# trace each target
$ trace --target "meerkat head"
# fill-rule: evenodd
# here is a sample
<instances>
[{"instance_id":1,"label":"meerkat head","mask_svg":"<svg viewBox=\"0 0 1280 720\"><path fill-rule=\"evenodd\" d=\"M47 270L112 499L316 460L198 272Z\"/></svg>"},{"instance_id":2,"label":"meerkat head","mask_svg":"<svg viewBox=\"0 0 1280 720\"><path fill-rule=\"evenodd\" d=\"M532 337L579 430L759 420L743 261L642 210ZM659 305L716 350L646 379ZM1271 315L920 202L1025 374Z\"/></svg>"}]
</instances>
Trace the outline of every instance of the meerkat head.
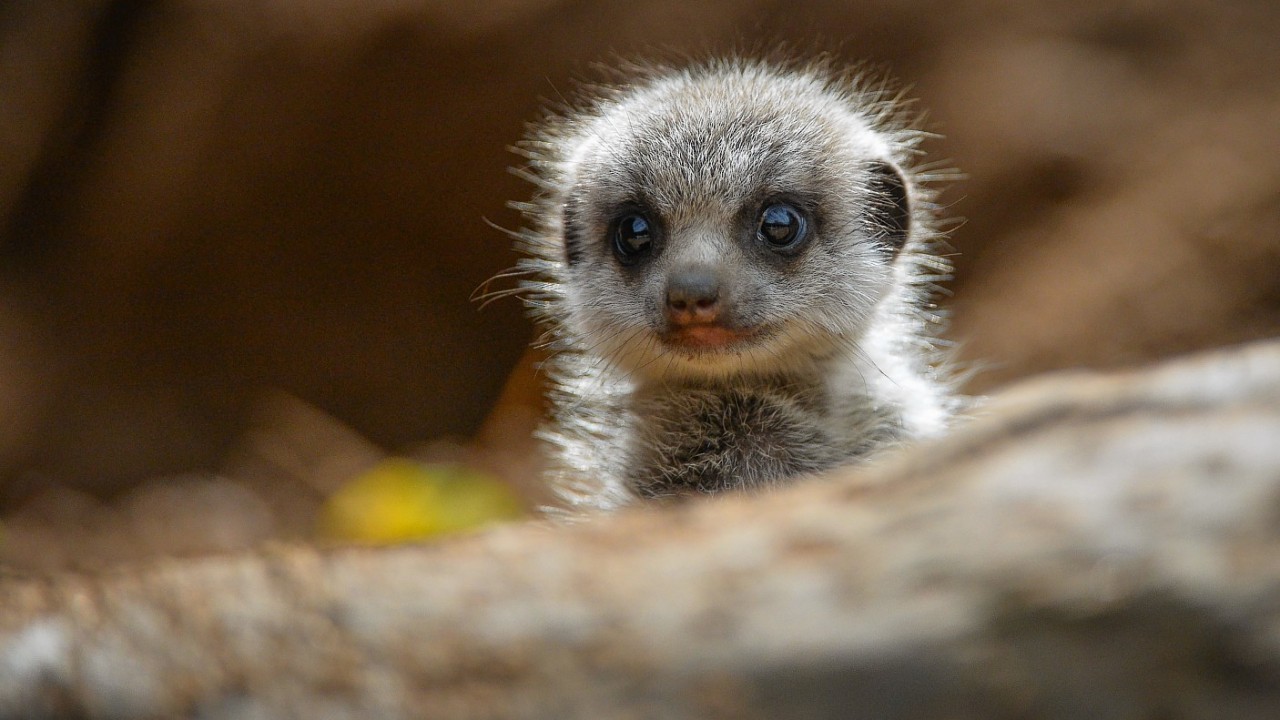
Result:
<instances>
[{"instance_id":1,"label":"meerkat head","mask_svg":"<svg viewBox=\"0 0 1280 720\"><path fill-rule=\"evenodd\" d=\"M777 71L761 65L734 63L656 77L599 102L593 110L569 119L550 140L558 151L540 166L548 194L543 225L557 238L566 327L590 352L639 377L699 377L772 372L802 361L819 359L859 341L877 305L894 287L893 263L913 234L912 188L899 164L904 140L876 127L876 120L851 90L816 73Z\"/></svg>"}]
</instances>

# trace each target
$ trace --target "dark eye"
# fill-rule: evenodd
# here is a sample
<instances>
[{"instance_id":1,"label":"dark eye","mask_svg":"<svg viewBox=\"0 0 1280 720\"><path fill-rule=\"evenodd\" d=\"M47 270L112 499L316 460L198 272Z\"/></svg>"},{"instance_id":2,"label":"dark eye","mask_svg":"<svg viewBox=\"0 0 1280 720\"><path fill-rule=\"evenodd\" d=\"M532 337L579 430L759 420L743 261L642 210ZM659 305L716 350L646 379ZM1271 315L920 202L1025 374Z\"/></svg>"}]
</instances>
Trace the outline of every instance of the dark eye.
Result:
<instances>
[{"instance_id":1,"label":"dark eye","mask_svg":"<svg viewBox=\"0 0 1280 720\"><path fill-rule=\"evenodd\" d=\"M652 242L652 232L650 222L643 214L631 213L622 216L614 223L612 231L612 241L614 253L622 263L627 263L633 262L650 249Z\"/></svg>"},{"instance_id":2,"label":"dark eye","mask_svg":"<svg viewBox=\"0 0 1280 720\"><path fill-rule=\"evenodd\" d=\"M807 223L804 217L796 208L784 203L775 203L765 207L761 214L757 235L760 239L776 249L793 248L803 241L807 233Z\"/></svg>"}]
</instances>

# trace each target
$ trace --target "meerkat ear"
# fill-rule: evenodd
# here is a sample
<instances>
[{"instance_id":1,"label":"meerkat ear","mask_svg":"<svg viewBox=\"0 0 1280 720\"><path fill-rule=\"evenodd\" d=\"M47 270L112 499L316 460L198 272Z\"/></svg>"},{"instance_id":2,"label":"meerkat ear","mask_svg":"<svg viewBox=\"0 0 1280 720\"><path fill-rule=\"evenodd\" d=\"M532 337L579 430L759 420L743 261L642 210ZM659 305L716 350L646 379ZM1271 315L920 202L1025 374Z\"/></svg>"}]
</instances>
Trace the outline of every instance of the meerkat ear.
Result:
<instances>
[{"instance_id":1,"label":"meerkat ear","mask_svg":"<svg viewBox=\"0 0 1280 720\"><path fill-rule=\"evenodd\" d=\"M565 199L562 207L561 224L561 232L564 251L564 257L567 265L574 266L581 262L583 255L583 241L579 224L577 197L570 196Z\"/></svg>"},{"instance_id":2,"label":"meerkat ear","mask_svg":"<svg viewBox=\"0 0 1280 720\"><path fill-rule=\"evenodd\" d=\"M895 254L904 246L911 230L911 214L906 181L901 172L892 164L876 160L870 167L871 175L869 183L871 225L877 230L877 237Z\"/></svg>"}]
</instances>

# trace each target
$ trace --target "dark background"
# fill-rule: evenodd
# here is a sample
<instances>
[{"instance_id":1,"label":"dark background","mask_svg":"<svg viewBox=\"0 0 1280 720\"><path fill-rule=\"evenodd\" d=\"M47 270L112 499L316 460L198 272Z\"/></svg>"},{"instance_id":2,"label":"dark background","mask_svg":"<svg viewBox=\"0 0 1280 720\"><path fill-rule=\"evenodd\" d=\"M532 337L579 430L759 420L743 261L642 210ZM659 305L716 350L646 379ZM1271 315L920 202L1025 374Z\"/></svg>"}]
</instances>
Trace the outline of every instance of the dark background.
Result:
<instances>
[{"instance_id":1,"label":"dark background","mask_svg":"<svg viewBox=\"0 0 1280 720\"><path fill-rule=\"evenodd\" d=\"M0 508L10 515L9 559L46 546L19 542L22 527L80 528L94 539L103 513L136 517L206 513L201 477L240 476L228 514L263 518L252 537L283 536L291 487L263 467L264 447L288 438L293 483L320 498L342 474L318 460L333 446L362 458L454 437L454 446L520 452L528 418L489 422L485 443L470 443L533 334L514 299L478 311L468 297L483 280L514 262L507 238L484 221L511 228L520 222L504 201L527 197L531 188L505 171L518 159L506 151L546 98L556 98L610 57L777 47L874 63L911 86L940 136L927 151L968 174L942 197L966 222L953 232L957 271L950 306L960 359L978 370L967 390L981 393L1021 376L1058 368L1123 366L1188 350L1280 334L1280 6L1274 2L941 2L746 0L737 2L501 0L485 4L442 0L173 0L166 2L9 0L0 6ZM531 404L537 390L527 368L513 378L505 407ZM119 498L145 484L149 500ZM200 535L175 519L171 532Z\"/></svg>"}]
</instances>

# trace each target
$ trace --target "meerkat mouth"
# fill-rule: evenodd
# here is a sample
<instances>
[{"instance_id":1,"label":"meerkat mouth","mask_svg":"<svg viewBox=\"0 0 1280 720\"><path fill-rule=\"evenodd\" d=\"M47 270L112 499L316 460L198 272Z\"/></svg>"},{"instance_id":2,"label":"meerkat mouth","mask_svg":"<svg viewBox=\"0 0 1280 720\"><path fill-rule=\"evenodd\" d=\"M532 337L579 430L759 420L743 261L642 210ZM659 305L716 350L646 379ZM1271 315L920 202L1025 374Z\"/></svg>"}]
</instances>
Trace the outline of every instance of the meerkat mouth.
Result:
<instances>
[{"instance_id":1,"label":"meerkat mouth","mask_svg":"<svg viewBox=\"0 0 1280 720\"><path fill-rule=\"evenodd\" d=\"M713 324L691 325L673 329L664 334L661 339L668 346L676 350L698 354L710 352L727 352L739 350L744 346L757 340L761 333L758 329L736 329Z\"/></svg>"}]
</instances>

